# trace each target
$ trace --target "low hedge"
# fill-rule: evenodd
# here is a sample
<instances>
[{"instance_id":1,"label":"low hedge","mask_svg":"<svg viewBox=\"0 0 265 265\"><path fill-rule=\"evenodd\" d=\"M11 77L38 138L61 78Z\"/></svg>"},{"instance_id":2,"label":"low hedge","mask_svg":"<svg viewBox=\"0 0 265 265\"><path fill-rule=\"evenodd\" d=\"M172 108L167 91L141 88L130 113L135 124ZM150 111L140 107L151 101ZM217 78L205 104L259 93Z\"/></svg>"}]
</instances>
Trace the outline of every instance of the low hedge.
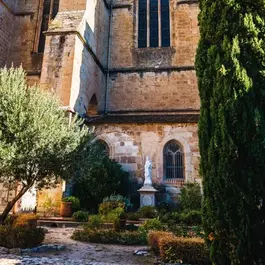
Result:
<instances>
[{"instance_id":1,"label":"low hedge","mask_svg":"<svg viewBox=\"0 0 265 265\"><path fill-rule=\"evenodd\" d=\"M0 226L0 245L1 247L12 248L29 248L34 247L41 244L44 239L45 235L44 229L40 228L36 228L25 226L15 226L17 227L10 226L4 225L6 226Z\"/></svg>"},{"instance_id":2,"label":"low hedge","mask_svg":"<svg viewBox=\"0 0 265 265\"><path fill-rule=\"evenodd\" d=\"M36 214L30 213L24 213L26 214L21 214L17 215L15 219L14 220L12 225L15 227L21 227L36 228L37 226L37 222L39 218Z\"/></svg>"},{"instance_id":3,"label":"low hedge","mask_svg":"<svg viewBox=\"0 0 265 265\"><path fill-rule=\"evenodd\" d=\"M85 211L80 211L82 210L75 212L72 216L75 221L80 222L88 222L89 217L89 213Z\"/></svg>"},{"instance_id":4,"label":"low hedge","mask_svg":"<svg viewBox=\"0 0 265 265\"><path fill-rule=\"evenodd\" d=\"M112 244L133 245L144 245L147 243L145 235L144 235L138 231L125 231L119 232L112 229L91 229L87 228L89 229L80 230L76 230L73 235L72 238L79 241L95 243Z\"/></svg>"},{"instance_id":5,"label":"low hedge","mask_svg":"<svg viewBox=\"0 0 265 265\"><path fill-rule=\"evenodd\" d=\"M190 238L176 237L173 233L158 231L151 231L148 235L148 242L152 249L160 254L162 261L168 263L178 263L189 264L206 265L210 265L211 263L209 259L209 253L205 247L204 240L200 238Z\"/></svg>"},{"instance_id":6,"label":"low hedge","mask_svg":"<svg viewBox=\"0 0 265 265\"><path fill-rule=\"evenodd\" d=\"M161 238L165 238L170 237L171 239L174 235L174 234L170 232L158 231L150 231L148 234L148 244L151 248L151 249L157 253L159 253L159 241Z\"/></svg>"}]
</instances>

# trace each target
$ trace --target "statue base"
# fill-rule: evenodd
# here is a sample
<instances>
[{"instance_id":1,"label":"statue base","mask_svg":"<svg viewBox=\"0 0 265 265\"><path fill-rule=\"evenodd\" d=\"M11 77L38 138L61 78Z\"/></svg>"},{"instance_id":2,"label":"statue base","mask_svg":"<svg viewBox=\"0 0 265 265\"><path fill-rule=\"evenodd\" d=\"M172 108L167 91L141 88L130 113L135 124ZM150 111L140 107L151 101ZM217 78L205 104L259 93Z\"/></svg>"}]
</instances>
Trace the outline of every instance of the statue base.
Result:
<instances>
[{"instance_id":1,"label":"statue base","mask_svg":"<svg viewBox=\"0 0 265 265\"><path fill-rule=\"evenodd\" d=\"M155 194L157 191L158 190L154 189L152 185L145 185L140 189L138 191L140 194L140 207L147 206L155 206Z\"/></svg>"}]
</instances>

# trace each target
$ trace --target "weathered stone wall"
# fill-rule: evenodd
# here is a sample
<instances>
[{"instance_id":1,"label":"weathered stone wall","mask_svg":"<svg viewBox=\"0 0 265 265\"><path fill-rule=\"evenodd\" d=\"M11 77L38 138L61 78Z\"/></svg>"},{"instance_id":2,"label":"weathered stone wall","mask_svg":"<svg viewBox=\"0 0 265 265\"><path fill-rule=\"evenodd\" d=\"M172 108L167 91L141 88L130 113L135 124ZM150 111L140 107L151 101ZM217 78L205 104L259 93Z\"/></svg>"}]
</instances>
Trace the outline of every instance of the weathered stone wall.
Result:
<instances>
[{"instance_id":1,"label":"weathered stone wall","mask_svg":"<svg viewBox=\"0 0 265 265\"><path fill-rule=\"evenodd\" d=\"M15 67L22 65L25 70L30 73L31 77L36 81L38 78L41 67L42 55L34 53L34 44L36 40L36 30L39 17L38 14L39 4L39 0L27 0L23 1L5 0L0 2L0 67L14 65ZM35 77L31 76L35 75Z\"/></svg>"},{"instance_id":2,"label":"weathered stone wall","mask_svg":"<svg viewBox=\"0 0 265 265\"><path fill-rule=\"evenodd\" d=\"M197 81L195 71L172 71L154 72L151 71L147 72L121 73L110 74L110 89L109 110L113 111L122 110L168 110L191 109L199 109L200 105L200 102L198 94Z\"/></svg>"},{"instance_id":3,"label":"weathered stone wall","mask_svg":"<svg viewBox=\"0 0 265 265\"><path fill-rule=\"evenodd\" d=\"M0 183L0 212L2 212L6 206L8 202L12 200L15 196L15 188L13 184L11 188L11 186L5 185L2 183Z\"/></svg>"},{"instance_id":4,"label":"weathered stone wall","mask_svg":"<svg viewBox=\"0 0 265 265\"><path fill-rule=\"evenodd\" d=\"M55 19L51 24L46 37L46 46L44 54L41 81L41 86L46 89L56 92L64 106L68 106L71 110L75 110L80 114L86 114L90 100L95 93L99 102L103 109L104 101L105 78L104 69L106 66L107 57L108 15L108 11L103 1L97 0L87 0L87 10L64 11L72 9L69 1L62 1L60 8L63 12L59 12ZM80 8L86 8L81 5Z\"/></svg>"},{"instance_id":5,"label":"weathered stone wall","mask_svg":"<svg viewBox=\"0 0 265 265\"><path fill-rule=\"evenodd\" d=\"M108 126L100 125L96 125L96 134L99 139L103 140L108 144L110 151L110 157L123 165L124 169L130 172L130 176L138 178L140 183L143 181L145 160L148 155L153 163L153 177L154 181L159 183L164 182L163 161L163 149L166 143L171 140L176 140L183 148L185 155L184 154L185 168L185 181L200 181L198 169L199 163L197 124L109 124Z\"/></svg>"},{"instance_id":6,"label":"weathered stone wall","mask_svg":"<svg viewBox=\"0 0 265 265\"><path fill-rule=\"evenodd\" d=\"M174 66L194 65L196 50L199 37L199 29L197 19L199 8L197 3L186 3L182 4L179 0L170 0L170 5L171 47L167 48L137 48L137 21L138 17L137 10L137 0L128 0L126 1L118 1L115 5L124 4L128 4L132 7L115 8L113 11L113 26L111 52L111 64L112 68L134 67L144 66L145 67Z\"/></svg>"},{"instance_id":7,"label":"weathered stone wall","mask_svg":"<svg viewBox=\"0 0 265 265\"><path fill-rule=\"evenodd\" d=\"M71 85L73 66L75 35L71 34L67 35L61 34L63 35L54 35L46 36L46 39L41 78L41 88L49 90L57 94L63 106L68 106L70 98Z\"/></svg>"},{"instance_id":8,"label":"weathered stone wall","mask_svg":"<svg viewBox=\"0 0 265 265\"><path fill-rule=\"evenodd\" d=\"M37 25L39 22L39 16L38 12L39 8L39 0L26 0L24 1L19 1L16 7L16 10L13 17L13 21L12 40L9 50L7 61L7 65L11 65L18 66L22 65L25 70L32 73L35 72L36 76L41 69L42 55L34 53L34 44L37 40L36 39L36 33Z\"/></svg>"},{"instance_id":9,"label":"weathered stone wall","mask_svg":"<svg viewBox=\"0 0 265 265\"><path fill-rule=\"evenodd\" d=\"M200 102L198 92L196 75L194 69L193 71L196 49L199 37L199 29L197 23L197 16L199 11L198 4L194 3L182 3L176 0L170 0L171 36L171 47L161 48L137 48L137 5L138 1L124 1L115 5L123 4L123 7L113 9L113 27L111 47L111 67L109 97L108 107L110 111L131 110L169 110L192 109L198 110L200 106Z\"/></svg>"},{"instance_id":10,"label":"weathered stone wall","mask_svg":"<svg viewBox=\"0 0 265 265\"><path fill-rule=\"evenodd\" d=\"M13 2L11 1L6 1L6 7L1 1L0 4L0 67L1 67L5 66L7 61L9 50L10 45L12 37L13 27L13 22L14 16L11 10L8 9L8 7L12 8L11 3Z\"/></svg>"}]
</instances>

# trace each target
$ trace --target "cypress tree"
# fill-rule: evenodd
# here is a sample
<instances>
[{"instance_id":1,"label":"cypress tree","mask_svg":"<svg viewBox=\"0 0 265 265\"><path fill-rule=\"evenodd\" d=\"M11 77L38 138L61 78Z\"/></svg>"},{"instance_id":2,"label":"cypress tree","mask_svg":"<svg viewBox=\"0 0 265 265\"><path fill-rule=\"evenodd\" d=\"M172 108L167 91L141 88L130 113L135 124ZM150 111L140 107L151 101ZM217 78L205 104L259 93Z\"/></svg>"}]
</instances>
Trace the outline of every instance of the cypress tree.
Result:
<instances>
[{"instance_id":1,"label":"cypress tree","mask_svg":"<svg viewBox=\"0 0 265 265\"><path fill-rule=\"evenodd\" d=\"M203 204L203 221L206 238L214 264L219 265L239 264L252 265L265 264L265 105L265 0L199 0L200 7L199 22L201 36L196 57L196 67L201 103L201 114L199 124L199 141L201 157L200 172L203 178L204 199Z\"/></svg>"}]
</instances>

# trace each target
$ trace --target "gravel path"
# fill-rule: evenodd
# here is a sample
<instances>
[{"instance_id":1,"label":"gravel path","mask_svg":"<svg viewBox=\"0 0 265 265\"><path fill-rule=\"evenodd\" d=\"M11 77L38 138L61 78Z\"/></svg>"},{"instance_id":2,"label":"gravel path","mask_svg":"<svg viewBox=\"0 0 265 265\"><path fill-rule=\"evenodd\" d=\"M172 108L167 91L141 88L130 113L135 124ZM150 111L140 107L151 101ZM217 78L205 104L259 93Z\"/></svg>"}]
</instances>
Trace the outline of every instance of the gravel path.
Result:
<instances>
[{"instance_id":1,"label":"gravel path","mask_svg":"<svg viewBox=\"0 0 265 265\"><path fill-rule=\"evenodd\" d=\"M26 256L0 255L0 265L153 265L155 261L155 257L145 257L133 255L134 251L144 247L130 246L102 245L103 244L89 244L75 241L70 238L74 230L73 228L50 228L45 238L44 244L58 244L66 246L66 250L62 251L45 253L31 254Z\"/></svg>"}]
</instances>

